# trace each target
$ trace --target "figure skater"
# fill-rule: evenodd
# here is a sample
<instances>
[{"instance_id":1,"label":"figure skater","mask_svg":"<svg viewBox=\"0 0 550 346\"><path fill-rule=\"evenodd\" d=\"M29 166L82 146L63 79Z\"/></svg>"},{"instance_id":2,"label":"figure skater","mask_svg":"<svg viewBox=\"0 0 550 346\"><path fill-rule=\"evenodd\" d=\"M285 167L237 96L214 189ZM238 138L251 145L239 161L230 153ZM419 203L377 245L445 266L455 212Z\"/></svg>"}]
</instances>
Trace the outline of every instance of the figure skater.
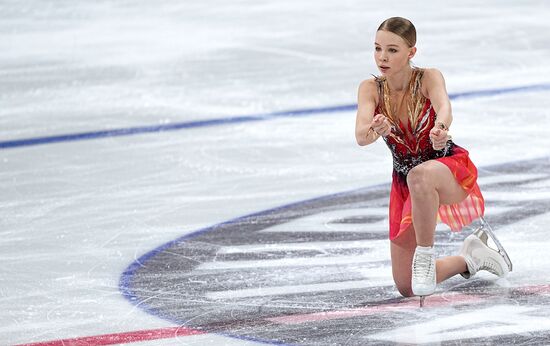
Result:
<instances>
[{"instance_id":1,"label":"figure skater","mask_svg":"<svg viewBox=\"0 0 550 346\"><path fill-rule=\"evenodd\" d=\"M406 297L416 295L421 297L421 305L425 296L433 294L437 284L459 273L468 278L481 270L486 270L502 278L513 268L508 256L482 217L484 213L484 200L477 183L477 171L466 150L453 142L449 134L449 129L453 120L450 102L442 73L434 68L420 68L412 66L411 61L416 52L416 31L414 25L406 18L394 17L383 21L376 33L374 47L374 60L382 76L362 81L358 93L358 108L356 122L356 140L361 147L370 144L382 137L393 155L393 170L389 209L391 255L393 278L399 292ZM433 246L437 217L455 232L480 217L485 226L466 238L459 255L436 259ZM487 245L488 238L492 238L498 246L497 251Z\"/></svg>"}]
</instances>

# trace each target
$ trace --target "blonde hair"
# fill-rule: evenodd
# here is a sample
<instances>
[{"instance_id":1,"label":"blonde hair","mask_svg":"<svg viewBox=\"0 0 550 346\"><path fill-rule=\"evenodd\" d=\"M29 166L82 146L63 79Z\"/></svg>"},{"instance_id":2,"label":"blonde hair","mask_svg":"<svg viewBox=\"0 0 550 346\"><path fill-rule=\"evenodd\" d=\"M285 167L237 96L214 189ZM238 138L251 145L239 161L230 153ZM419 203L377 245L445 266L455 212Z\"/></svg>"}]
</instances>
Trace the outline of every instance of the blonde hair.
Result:
<instances>
[{"instance_id":1,"label":"blonde hair","mask_svg":"<svg viewBox=\"0 0 550 346\"><path fill-rule=\"evenodd\" d=\"M409 47L414 47L416 44L416 30L412 22L407 19L400 17L392 17L385 20L379 27L377 31L381 30L391 32L399 36L406 42Z\"/></svg>"}]
</instances>

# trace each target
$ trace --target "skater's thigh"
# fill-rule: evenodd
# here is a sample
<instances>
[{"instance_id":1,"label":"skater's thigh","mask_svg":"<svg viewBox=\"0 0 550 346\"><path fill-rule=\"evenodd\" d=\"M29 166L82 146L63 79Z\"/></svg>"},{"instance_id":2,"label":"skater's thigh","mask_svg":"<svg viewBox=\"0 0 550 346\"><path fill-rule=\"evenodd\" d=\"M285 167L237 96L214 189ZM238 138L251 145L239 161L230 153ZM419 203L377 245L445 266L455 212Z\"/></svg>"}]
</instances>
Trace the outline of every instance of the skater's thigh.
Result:
<instances>
[{"instance_id":1,"label":"skater's thigh","mask_svg":"<svg viewBox=\"0 0 550 346\"><path fill-rule=\"evenodd\" d=\"M407 177L408 184L426 183L432 185L437 191L439 195L440 204L452 204L459 203L467 197L467 193L457 181L455 177L447 165L436 160L429 160L411 169Z\"/></svg>"},{"instance_id":2,"label":"skater's thigh","mask_svg":"<svg viewBox=\"0 0 550 346\"><path fill-rule=\"evenodd\" d=\"M402 295L407 297L413 295L411 287L411 283L412 271L411 272L412 261L416 247L416 240L414 228L411 226L397 238L390 242L392 269L393 278L398 290Z\"/></svg>"}]
</instances>

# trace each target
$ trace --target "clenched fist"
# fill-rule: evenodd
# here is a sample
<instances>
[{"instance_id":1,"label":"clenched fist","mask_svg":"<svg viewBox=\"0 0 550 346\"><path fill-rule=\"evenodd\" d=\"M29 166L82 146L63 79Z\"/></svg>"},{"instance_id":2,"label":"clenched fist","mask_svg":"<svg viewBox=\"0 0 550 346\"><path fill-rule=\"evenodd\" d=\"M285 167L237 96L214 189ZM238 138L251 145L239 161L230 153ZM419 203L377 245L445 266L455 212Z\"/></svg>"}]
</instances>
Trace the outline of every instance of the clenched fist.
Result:
<instances>
[{"instance_id":1,"label":"clenched fist","mask_svg":"<svg viewBox=\"0 0 550 346\"><path fill-rule=\"evenodd\" d=\"M434 128L431 129L429 136L434 150L441 150L445 148L447 142L450 138L449 134L448 136L448 131L444 129L434 127Z\"/></svg>"},{"instance_id":2,"label":"clenched fist","mask_svg":"<svg viewBox=\"0 0 550 346\"><path fill-rule=\"evenodd\" d=\"M391 132L391 126L389 120L382 114L376 114L373 119L373 121L371 125L372 129L379 135L383 137L388 136Z\"/></svg>"}]
</instances>

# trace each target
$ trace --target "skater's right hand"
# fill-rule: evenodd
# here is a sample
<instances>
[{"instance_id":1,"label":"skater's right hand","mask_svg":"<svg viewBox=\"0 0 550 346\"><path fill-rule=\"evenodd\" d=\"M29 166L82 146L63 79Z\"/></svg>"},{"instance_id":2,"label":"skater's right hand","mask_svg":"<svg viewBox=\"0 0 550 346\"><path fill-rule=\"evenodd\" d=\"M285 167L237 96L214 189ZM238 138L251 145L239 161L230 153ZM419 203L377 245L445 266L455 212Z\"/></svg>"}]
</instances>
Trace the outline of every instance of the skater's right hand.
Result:
<instances>
[{"instance_id":1,"label":"skater's right hand","mask_svg":"<svg viewBox=\"0 0 550 346\"><path fill-rule=\"evenodd\" d=\"M376 114L373 119L373 121L371 125L372 129L379 135L383 137L388 136L391 132L391 126L388 119L382 114Z\"/></svg>"}]
</instances>

